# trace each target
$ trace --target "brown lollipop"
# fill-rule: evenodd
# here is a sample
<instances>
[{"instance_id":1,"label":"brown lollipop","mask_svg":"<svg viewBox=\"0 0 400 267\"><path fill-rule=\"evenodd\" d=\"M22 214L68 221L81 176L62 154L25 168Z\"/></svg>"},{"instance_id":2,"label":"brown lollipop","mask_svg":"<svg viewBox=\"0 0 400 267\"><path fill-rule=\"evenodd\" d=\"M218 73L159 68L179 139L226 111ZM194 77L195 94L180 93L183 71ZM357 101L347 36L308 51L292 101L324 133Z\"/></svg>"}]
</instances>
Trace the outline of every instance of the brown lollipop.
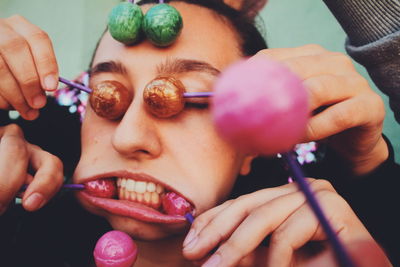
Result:
<instances>
[{"instance_id":1,"label":"brown lollipop","mask_svg":"<svg viewBox=\"0 0 400 267\"><path fill-rule=\"evenodd\" d=\"M130 91L128 91L126 87L120 83L116 81L111 80L107 80L97 84L93 89L89 99L91 106L96 113L98 115L107 119L114 120L122 117L128 108L132 100L132 95Z\"/></svg>"},{"instance_id":2,"label":"brown lollipop","mask_svg":"<svg viewBox=\"0 0 400 267\"><path fill-rule=\"evenodd\" d=\"M184 98L185 88L182 82L172 77L160 76L151 81L145 88L143 94L144 101L147 105L147 109L154 115L160 118L166 118L171 117L181 112L185 106L185 102Z\"/></svg>"}]
</instances>

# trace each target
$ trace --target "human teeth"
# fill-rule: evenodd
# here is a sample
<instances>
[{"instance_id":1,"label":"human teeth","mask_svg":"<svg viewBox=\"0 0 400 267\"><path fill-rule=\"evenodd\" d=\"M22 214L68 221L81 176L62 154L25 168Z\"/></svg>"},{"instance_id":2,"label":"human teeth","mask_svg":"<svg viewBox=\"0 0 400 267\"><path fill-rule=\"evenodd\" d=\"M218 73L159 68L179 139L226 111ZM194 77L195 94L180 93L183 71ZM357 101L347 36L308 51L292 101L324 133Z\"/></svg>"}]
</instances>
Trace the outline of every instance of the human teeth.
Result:
<instances>
[{"instance_id":1,"label":"human teeth","mask_svg":"<svg viewBox=\"0 0 400 267\"><path fill-rule=\"evenodd\" d=\"M122 187L126 187L127 179L123 178L122 177L121 186Z\"/></svg>"},{"instance_id":2,"label":"human teeth","mask_svg":"<svg viewBox=\"0 0 400 267\"><path fill-rule=\"evenodd\" d=\"M121 185L122 180L119 178L117 180L117 186L120 187Z\"/></svg>"},{"instance_id":3,"label":"human teeth","mask_svg":"<svg viewBox=\"0 0 400 267\"><path fill-rule=\"evenodd\" d=\"M144 202L143 201L143 197L144 198L143 194L137 193L136 196L136 201L140 203Z\"/></svg>"},{"instance_id":4,"label":"human teeth","mask_svg":"<svg viewBox=\"0 0 400 267\"><path fill-rule=\"evenodd\" d=\"M156 188L156 192L159 194L161 194L164 190L164 189L161 185L157 184Z\"/></svg>"},{"instance_id":5,"label":"human teeth","mask_svg":"<svg viewBox=\"0 0 400 267\"><path fill-rule=\"evenodd\" d=\"M150 192L155 192L156 190L156 185L153 183L151 182L147 184L147 191Z\"/></svg>"},{"instance_id":6,"label":"human teeth","mask_svg":"<svg viewBox=\"0 0 400 267\"><path fill-rule=\"evenodd\" d=\"M152 193L151 194L151 203L154 208L159 208L160 204L160 198L158 193L154 192Z\"/></svg>"},{"instance_id":7,"label":"human teeth","mask_svg":"<svg viewBox=\"0 0 400 267\"><path fill-rule=\"evenodd\" d=\"M132 201L136 201L136 193L134 192L130 192L130 200Z\"/></svg>"},{"instance_id":8,"label":"human teeth","mask_svg":"<svg viewBox=\"0 0 400 267\"><path fill-rule=\"evenodd\" d=\"M126 183L126 189L129 191L135 191L135 181L130 179L128 179Z\"/></svg>"},{"instance_id":9,"label":"human teeth","mask_svg":"<svg viewBox=\"0 0 400 267\"><path fill-rule=\"evenodd\" d=\"M144 195L144 201L146 204L150 204L151 202L151 193L149 192L145 192Z\"/></svg>"},{"instance_id":10,"label":"human teeth","mask_svg":"<svg viewBox=\"0 0 400 267\"><path fill-rule=\"evenodd\" d=\"M145 193L146 191L146 186L147 188L146 182L136 182L135 189L136 192L139 193Z\"/></svg>"}]
</instances>

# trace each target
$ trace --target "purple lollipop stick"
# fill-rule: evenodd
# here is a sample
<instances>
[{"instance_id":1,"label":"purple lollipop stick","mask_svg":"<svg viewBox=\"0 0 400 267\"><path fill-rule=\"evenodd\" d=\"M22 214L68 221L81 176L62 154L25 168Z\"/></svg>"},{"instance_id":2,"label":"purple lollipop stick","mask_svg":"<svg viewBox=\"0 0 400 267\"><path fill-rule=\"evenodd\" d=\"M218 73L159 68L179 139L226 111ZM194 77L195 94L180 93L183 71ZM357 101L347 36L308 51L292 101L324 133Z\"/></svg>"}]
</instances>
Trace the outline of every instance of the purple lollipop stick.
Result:
<instances>
[{"instance_id":1,"label":"purple lollipop stick","mask_svg":"<svg viewBox=\"0 0 400 267\"><path fill-rule=\"evenodd\" d=\"M60 188L64 189L75 190L81 190L85 189L85 185L81 184L65 184ZM29 185L23 185L20 190L20 192L22 192L26 190L28 186Z\"/></svg>"},{"instance_id":2,"label":"purple lollipop stick","mask_svg":"<svg viewBox=\"0 0 400 267\"><path fill-rule=\"evenodd\" d=\"M59 80L60 82L65 84L71 87L76 88L90 94L92 91L93 90L89 88L78 83L76 83L61 77L59 77Z\"/></svg>"},{"instance_id":3,"label":"purple lollipop stick","mask_svg":"<svg viewBox=\"0 0 400 267\"><path fill-rule=\"evenodd\" d=\"M194 220L194 218L192 214L190 213L186 213L184 216L189 223L192 224L193 224Z\"/></svg>"},{"instance_id":4,"label":"purple lollipop stick","mask_svg":"<svg viewBox=\"0 0 400 267\"><path fill-rule=\"evenodd\" d=\"M59 81L62 83L66 84L66 85L71 87L76 88L90 94L93 91L90 88L66 79L61 77L59 77ZM188 93L184 93L184 98L204 98L211 97L213 96L213 92L186 92Z\"/></svg>"},{"instance_id":5,"label":"purple lollipop stick","mask_svg":"<svg viewBox=\"0 0 400 267\"><path fill-rule=\"evenodd\" d=\"M305 196L314 213L317 217L333 248L339 263L343 267L355 267L353 262L347 253L344 247L338 238L328 221L316 199L304 177L304 175L300 166L293 153L291 152L281 154L288 164L292 173L292 176Z\"/></svg>"}]
</instances>

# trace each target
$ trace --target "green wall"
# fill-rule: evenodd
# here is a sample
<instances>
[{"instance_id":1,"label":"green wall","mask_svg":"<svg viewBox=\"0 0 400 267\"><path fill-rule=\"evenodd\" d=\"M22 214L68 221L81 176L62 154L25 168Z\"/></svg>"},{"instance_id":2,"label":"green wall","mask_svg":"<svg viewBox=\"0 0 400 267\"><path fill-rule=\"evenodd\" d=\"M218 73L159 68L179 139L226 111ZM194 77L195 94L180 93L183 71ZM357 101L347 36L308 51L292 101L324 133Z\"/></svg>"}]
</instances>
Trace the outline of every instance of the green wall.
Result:
<instances>
[{"instance_id":1,"label":"green wall","mask_svg":"<svg viewBox=\"0 0 400 267\"><path fill-rule=\"evenodd\" d=\"M107 14L118 0L69 0L65 1L53 0L0 0L0 17L6 17L16 14L21 14L32 22L48 32L53 41L61 73L64 77L73 78L87 67L97 40L105 27ZM343 46L345 35L340 27L321 0L269 0L269 5L262 11L262 19L265 23L266 37L270 47L292 47L312 43L319 44L330 50L345 52ZM390 138L394 145L397 159L400 157L400 127L395 121L392 113L387 104L387 97L383 95L387 108L387 113L383 132ZM358 70L366 77L368 76L363 68L357 65ZM372 86L374 84L369 80ZM375 87L376 91L380 93Z\"/></svg>"}]
</instances>

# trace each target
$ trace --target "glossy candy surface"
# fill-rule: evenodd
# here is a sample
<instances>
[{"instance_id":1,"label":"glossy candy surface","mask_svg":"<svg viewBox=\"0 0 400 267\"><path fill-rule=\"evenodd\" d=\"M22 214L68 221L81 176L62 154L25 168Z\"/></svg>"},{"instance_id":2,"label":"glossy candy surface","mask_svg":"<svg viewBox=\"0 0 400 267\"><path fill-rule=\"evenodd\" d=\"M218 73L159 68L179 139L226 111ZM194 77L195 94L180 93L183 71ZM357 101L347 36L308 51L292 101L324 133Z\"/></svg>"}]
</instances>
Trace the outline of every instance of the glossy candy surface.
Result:
<instances>
[{"instance_id":1,"label":"glossy candy surface","mask_svg":"<svg viewBox=\"0 0 400 267\"><path fill-rule=\"evenodd\" d=\"M137 257L137 246L133 241L130 236L123 232L114 230L106 233L99 239L97 243L93 253L97 267L132 267Z\"/></svg>"},{"instance_id":2,"label":"glossy candy surface","mask_svg":"<svg viewBox=\"0 0 400 267\"><path fill-rule=\"evenodd\" d=\"M154 45L163 47L171 45L179 36L183 27L183 22L182 18L180 14L175 8L168 4L162 3L154 6L145 14L143 22L143 30L146 36Z\"/></svg>"},{"instance_id":3,"label":"glossy candy surface","mask_svg":"<svg viewBox=\"0 0 400 267\"><path fill-rule=\"evenodd\" d=\"M108 27L110 33L114 39L127 45L130 45L135 43L140 39L143 19L143 14L141 9L138 5L127 2L124 2L119 4L113 8L109 15Z\"/></svg>"},{"instance_id":4,"label":"glossy candy surface","mask_svg":"<svg viewBox=\"0 0 400 267\"><path fill-rule=\"evenodd\" d=\"M120 83L116 81L104 81L97 84L93 89L93 91L90 95L89 101L93 110L97 113L96 114L107 119L114 120L122 117L128 108L132 100L132 96L130 91L128 91L126 87Z\"/></svg>"},{"instance_id":5,"label":"glossy candy surface","mask_svg":"<svg viewBox=\"0 0 400 267\"><path fill-rule=\"evenodd\" d=\"M117 188L115 184L115 180L113 178L109 178L107 179L101 179L90 181L84 184L85 186L85 191L91 195L102 198L112 198L116 197L117 193Z\"/></svg>"},{"instance_id":6,"label":"glossy candy surface","mask_svg":"<svg viewBox=\"0 0 400 267\"><path fill-rule=\"evenodd\" d=\"M216 126L221 135L237 147L247 152L268 155L289 151L296 143L300 142L304 134L308 117L308 95L300 79L287 68L279 63L266 59L253 59L240 61L227 69L215 84L213 102L213 115Z\"/></svg>"},{"instance_id":7,"label":"glossy candy surface","mask_svg":"<svg viewBox=\"0 0 400 267\"><path fill-rule=\"evenodd\" d=\"M163 197L162 202L163 209L166 214L171 215L183 216L188 213L192 213L192 208L191 204L182 197L177 194L173 192L169 192Z\"/></svg>"},{"instance_id":8,"label":"glossy candy surface","mask_svg":"<svg viewBox=\"0 0 400 267\"><path fill-rule=\"evenodd\" d=\"M184 96L185 89L183 84L178 80L172 77L158 77L149 83L144 90L143 95L144 101L148 110L157 117L162 118L166 118L171 117L181 112L184 107L185 103Z\"/></svg>"}]
</instances>

